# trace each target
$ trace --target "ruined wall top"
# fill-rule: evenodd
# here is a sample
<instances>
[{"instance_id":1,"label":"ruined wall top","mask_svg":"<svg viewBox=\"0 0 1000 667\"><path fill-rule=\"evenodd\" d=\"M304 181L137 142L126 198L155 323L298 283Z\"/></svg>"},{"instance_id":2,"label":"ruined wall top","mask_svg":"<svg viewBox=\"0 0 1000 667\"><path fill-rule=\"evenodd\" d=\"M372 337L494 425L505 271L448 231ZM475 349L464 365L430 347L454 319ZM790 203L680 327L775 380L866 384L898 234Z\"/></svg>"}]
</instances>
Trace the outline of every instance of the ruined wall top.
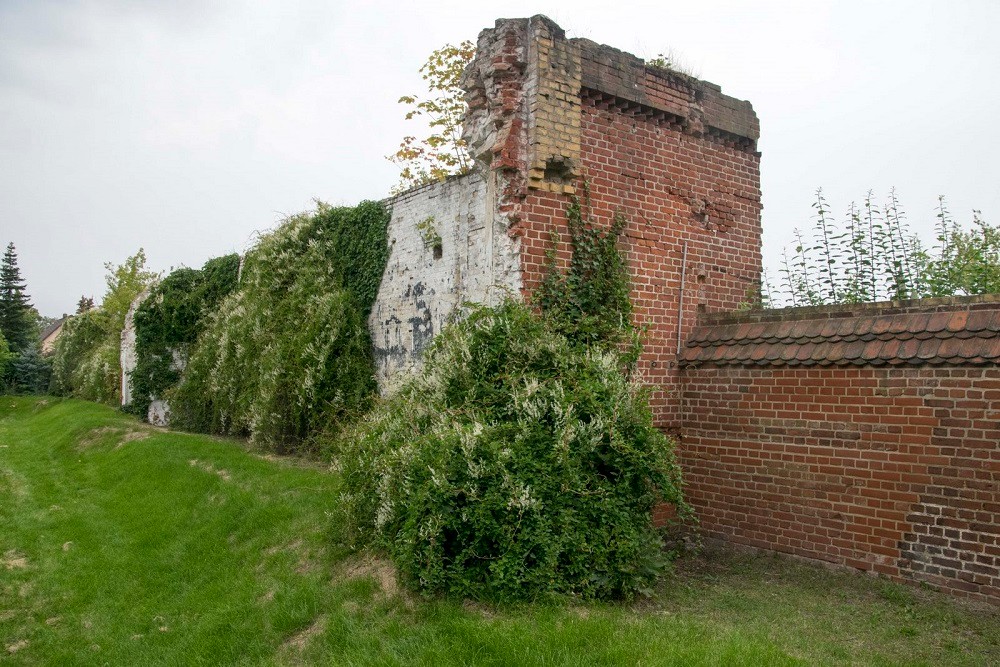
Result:
<instances>
[{"instance_id":1,"label":"ruined wall top","mask_svg":"<svg viewBox=\"0 0 1000 667\"><path fill-rule=\"evenodd\" d=\"M760 132L759 122L750 103L722 94L720 86L671 70L649 66L636 56L583 38L567 39L563 29L543 15L527 18L498 20L493 28L484 30L479 34L476 57L464 73L462 82L469 105L463 135L476 162L487 168L523 173L526 177L525 188L571 193L580 174L580 116L581 94L584 90L600 94L603 105L638 115L663 117L680 130L695 136L710 136L744 150L755 151Z\"/></svg>"},{"instance_id":2,"label":"ruined wall top","mask_svg":"<svg viewBox=\"0 0 1000 667\"><path fill-rule=\"evenodd\" d=\"M720 86L676 71L650 66L634 55L585 39L573 39L581 50L583 67L582 86L654 109L671 113L681 119L691 133L706 133L716 135L730 135L734 138L748 140L754 144L760 135L759 121L750 102L737 99L722 93Z\"/></svg>"}]
</instances>

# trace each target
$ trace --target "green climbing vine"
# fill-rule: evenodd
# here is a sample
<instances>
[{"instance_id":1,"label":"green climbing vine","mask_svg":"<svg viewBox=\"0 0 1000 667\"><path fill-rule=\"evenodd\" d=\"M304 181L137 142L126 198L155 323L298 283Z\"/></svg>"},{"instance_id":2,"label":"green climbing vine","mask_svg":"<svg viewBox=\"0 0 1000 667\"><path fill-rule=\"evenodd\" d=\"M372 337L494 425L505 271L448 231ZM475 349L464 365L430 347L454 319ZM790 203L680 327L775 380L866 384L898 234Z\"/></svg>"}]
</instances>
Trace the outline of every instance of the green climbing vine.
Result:
<instances>
[{"instance_id":1,"label":"green climbing vine","mask_svg":"<svg viewBox=\"0 0 1000 667\"><path fill-rule=\"evenodd\" d=\"M534 297L534 302L558 331L574 342L587 345L598 344L619 344L629 339L634 332L630 294L631 286L626 259L617 246L627 224L623 213L616 213L611 224L603 228L590 218L586 186L584 203L574 195L567 210L567 223L571 256L565 271L559 270L557 256L557 237L553 235L553 242L548 252L546 274Z\"/></svg>"},{"instance_id":2,"label":"green climbing vine","mask_svg":"<svg viewBox=\"0 0 1000 667\"><path fill-rule=\"evenodd\" d=\"M239 255L232 254L209 260L201 269L181 268L172 272L152 289L135 313L136 365L129 378L132 389L131 411L146 416L152 397L162 397L166 391L180 380L181 368L204 325L208 315L217 308L222 299L236 288L239 265Z\"/></svg>"}]
</instances>

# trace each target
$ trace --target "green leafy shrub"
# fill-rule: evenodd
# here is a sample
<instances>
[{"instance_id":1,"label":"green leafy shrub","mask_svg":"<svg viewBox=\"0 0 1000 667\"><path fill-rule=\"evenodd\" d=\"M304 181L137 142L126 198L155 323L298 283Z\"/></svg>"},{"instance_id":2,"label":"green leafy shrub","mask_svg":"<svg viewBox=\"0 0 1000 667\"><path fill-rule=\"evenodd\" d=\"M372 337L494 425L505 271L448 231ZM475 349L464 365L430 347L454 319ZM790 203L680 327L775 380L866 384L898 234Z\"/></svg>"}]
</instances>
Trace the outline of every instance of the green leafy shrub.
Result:
<instances>
[{"instance_id":1,"label":"green leafy shrub","mask_svg":"<svg viewBox=\"0 0 1000 667\"><path fill-rule=\"evenodd\" d=\"M316 211L292 216L274 231L265 235L246 256L239 288L222 300L216 312L207 318L178 385L167 393L173 423L190 429L249 436L253 441L282 452L302 447L306 437L351 419L368 407L376 388L370 338L365 321L374 301L388 255L386 239L388 213L379 203L365 202L353 208L318 205Z\"/></svg>"},{"instance_id":2,"label":"green leafy shrub","mask_svg":"<svg viewBox=\"0 0 1000 667\"><path fill-rule=\"evenodd\" d=\"M561 333L560 326L514 300L492 308L475 308L464 321L445 327L425 354L424 367L352 432L340 437L336 450L345 481L345 502L360 542L372 539L389 552L400 571L425 592L498 600L533 599L555 593L596 599L629 596L651 585L666 562L650 513L662 501L678 504L682 517L687 515L671 443L653 424L644 389L621 373L626 358L612 347L578 345Z\"/></svg>"},{"instance_id":3,"label":"green leafy shrub","mask_svg":"<svg viewBox=\"0 0 1000 667\"><path fill-rule=\"evenodd\" d=\"M1000 227L988 224L978 211L973 211L972 227L966 227L953 220L943 197L939 197L935 242L928 245L910 230L904 210L893 189L881 206L870 191L859 206L851 202L841 223L837 223L822 192L817 190L815 204L816 213L812 235L804 235L796 229L793 251L783 250L780 285L774 289L765 272L759 301L762 306L811 306L842 303L859 303L920 298L985 294L1000 292Z\"/></svg>"},{"instance_id":4,"label":"green leafy shrub","mask_svg":"<svg viewBox=\"0 0 1000 667\"><path fill-rule=\"evenodd\" d=\"M493 308L473 307L465 320L447 326L425 353L423 368L351 433L341 435L334 450L345 479L344 500L359 544L371 542L387 550L406 577L425 592L498 600L532 599L552 595L604 598L627 597L650 586L667 562L651 513L659 502L675 503L683 520L690 517L670 443L653 425L645 389L629 378L641 348L631 317L627 266L617 244L626 222L620 214L604 229L585 218L579 200L574 199L567 214L571 259L560 272L553 243L548 274L534 297L538 312L512 300Z\"/></svg>"},{"instance_id":5,"label":"green leafy shrub","mask_svg":"<svg viewBox=\"0 0 1000 667\"><path fill-rule=\"evenodd\" d=\"M916 258L922 270L922 285L925 293L929 296L992 294L1000 293L1000 226L988 224L981 216L980 211L973 211L972 227L966 228L952 219L942 196L939 201L936 244L931 253L923 252Z\"/></svg>"},{"instance_id":6,"label":"green leafy shrub","mask_svg":"<svg viewBox=\"0 0 1000 667\"><path fill-rule=\"evenodd\" d=\"M158 274L145 269L146 256L141 248L137 253L118 266L109 263L105 265L108 272L106 276L107 290L99 308L83 312L68 319L55 343L50 388L54 393L116 405L120 405L121 391L120 338L127 312L135 298L157 278Z\"/></svg>"},{"instance_id":7,"label":"green leafy shrub","mask_svg":"<svg viewBox=\"0 0 1000 667\"><path fill-rule=\"evenodd\" d=\"M135 315L136 365L129 378L133 392L132 411L143 416L147 414L151 398L161 396L180 380L180 370L175 362L175 355L186 362L190 347L196 340L203 327L208 314L215 310L221 300L236 288L240 257L234 254L208 260L201 270L186 268L177 269L152 288L149 295L138 308Z\"/></svg>"},{"instance_id":8,"label":"green leafy shrub","mask_svg":"<svg viewBox=\"0 0 1000 667\"><path fill-rule=\"evenodd\" d=\"M85 360L105 336L105 315L99 310L91 310L68 319L55 343L53 358L53 367L50 390L57 395L69 395L82 384L82 376L81 367Z\"/></svg>"},{"instance_id":9,"label":"green leafy shrub","mask_svg":"<svg viewBox=\"0 0 1000 667\"><path fill-rule=\"evenodd\" d=\"M52 364L50 391L58 395L70 395L87 400L113 404L119 395L120 367L120 348L112 334L114 326L107 313L99 309L95 309L68 319L59 337L56 341Z\"/></svg>"},{"instance_id":10,"label":"green leafy shrub","mask_svg":"<svg viewBox=\"0 0 1000 667\"><path fill-rule=\"evenodd\" d=\"M0 332L0 379L4 378L6 374L8 366L15 357L16 355L11 352L2 332Z\"/></svg>"}]
</instances>

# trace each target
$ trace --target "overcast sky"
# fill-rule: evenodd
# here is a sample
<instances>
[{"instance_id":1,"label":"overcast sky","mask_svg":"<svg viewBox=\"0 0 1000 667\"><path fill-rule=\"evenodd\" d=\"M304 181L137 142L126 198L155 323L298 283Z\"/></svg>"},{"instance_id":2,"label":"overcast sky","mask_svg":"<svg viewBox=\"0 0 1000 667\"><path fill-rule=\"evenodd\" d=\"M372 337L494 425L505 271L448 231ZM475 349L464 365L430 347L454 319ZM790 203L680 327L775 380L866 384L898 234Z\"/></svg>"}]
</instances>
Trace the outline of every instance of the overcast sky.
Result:
<instances>
[{"instance_id":1,"label":"overcast sky","mask_svg":"<svg viewBox=\"0 0 1000 667\"><path fill-rule=\"evenodd\" d=\"M193 1L67 2L0 0L0 242L14 241L32 300L44 315L72 312L81 294L103 296L104 262L120 262L143 246L153 269L200 265L210 257L242 249L261 231L318 198L338 205L385 197L399 171L384 158L412 128L403 119L398 96L422 90L418 69L430 51L446 43L472 39L497 18L547 14L569 32L649 58L671 49L700 77L720 85L727 94L752 101L762 123L765 264L772 267L794 228L809 226L814 190L821 186L837 212L872 188L882 197L894 185L915 227L931 230L937 194L946 194L955 217L968 222L975 207L991 222L1000 222L1000 134L996 129L1000 97L1000 3L991 0L958 2L672 2L357 2L197 2Z\"/></svg>"}]
</instances>

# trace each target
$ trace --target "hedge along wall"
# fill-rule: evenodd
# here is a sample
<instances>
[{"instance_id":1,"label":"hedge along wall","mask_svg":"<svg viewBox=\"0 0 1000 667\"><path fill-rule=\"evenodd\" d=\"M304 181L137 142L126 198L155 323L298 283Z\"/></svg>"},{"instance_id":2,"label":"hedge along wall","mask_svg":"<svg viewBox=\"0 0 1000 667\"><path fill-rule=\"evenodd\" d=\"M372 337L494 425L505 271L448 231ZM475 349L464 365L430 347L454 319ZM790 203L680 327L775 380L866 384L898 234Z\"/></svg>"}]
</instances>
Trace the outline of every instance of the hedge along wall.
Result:
<instances>
[{"instance_id":1,"label":"hedge along wall","mask_svg":"<svg viewBox=\"0 0 1000 667\"><path fill-rule=\"evenodd\" d=\"M150 418L150 404L178 382L192 346L203 328L208 315L217 308L221 300L236 288L240 262L238 254L232 254L209 260L200 270L185 268L175 270L149 291L130 315L134 329L135 345L134 366L122 381L128 383L129 392L123 391L123 400L135 414Z\"/></svg>"},{"instance_id":2,"label":"hedge along wall","mask_svg":"<svg viewBox=\"0 0 1000 667\"><path fill-rule=\"evenodd\" d=\"M167 392L172 422L192 430L250 436L253 441L280 451L300 448L308 436L318 435L366 408L376 388L370 336L365 324L381 279L388 253L386 234L388 211L379 203L365 202L355 207L331 207L320 203L315 211L296 215L265 236L245 256L239 287L219 303L218 309L209 316L193 348L179 384Z\"/></svg>"},{"instance_id":3,"label":"hedge along wall","mask_svg":"<svg viewBox=\"0 0 1000 667\"><path fill-rule=\"evenodd\" d=\"M687 495L709 536L862 569L900 580L926 582L958 594L998 601L1000 592L1000 297L939 299L861 307L824 307L705 317L689 341L684 355L682 440L678 450L685 474Z\"/></svg>"}]
</instances>

